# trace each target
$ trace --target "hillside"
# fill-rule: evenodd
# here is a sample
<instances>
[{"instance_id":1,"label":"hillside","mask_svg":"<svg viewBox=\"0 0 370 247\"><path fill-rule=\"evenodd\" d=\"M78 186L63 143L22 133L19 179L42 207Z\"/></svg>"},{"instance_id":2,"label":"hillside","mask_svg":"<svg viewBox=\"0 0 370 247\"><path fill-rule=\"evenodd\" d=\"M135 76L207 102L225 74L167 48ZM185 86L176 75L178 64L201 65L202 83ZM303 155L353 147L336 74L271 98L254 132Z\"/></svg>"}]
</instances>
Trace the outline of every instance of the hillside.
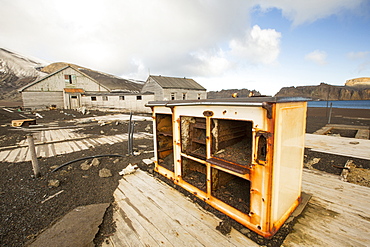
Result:
<instances>
[{"instance_id":1,"label":"hillside","mask_svg":"<svg viewBox=\"0 0 370 247\"><path fill-rule=\"evenodd\" d=\"M230 89L224 90L224 89L220 91L211 91L207 92L207 97L208 99L227 98L231 98L233 94L237 93L237 97L241 97L239 98L245 97L249 97L251 93L255 96L259 96L261 95L260 92L256 91L257 90L239 89Z\"/></svg>"},{"instance_id":2,"label":"hillside","mask_svg":"<svg viewBox=\"0 0 370 247\"><path fill-rule=\"evenodd\" d=\"M360 87L356 86L337 86L331 85L324 83L319 84L321 85L313 86L308 86L288 87L284 87L274 96L281 97L309 97L316 98L324 100L370 100L370 86L364 85Z\"/></svg>"},{"instance_id":3,"label":"hillside","mask_svg":"<svg viewBox=\"0 0 370 247\"><path fill-rule=\"evenodd\" d=\"M40 71L41 67L45 66L46 62L36 59L27 57L13 52L3 48L0 48L0 100L8 100L17 101L21 100L21 96L17 90L22 87L33 81L42 77L46 75L46 74Z\"/></svg>"}]
</instances>

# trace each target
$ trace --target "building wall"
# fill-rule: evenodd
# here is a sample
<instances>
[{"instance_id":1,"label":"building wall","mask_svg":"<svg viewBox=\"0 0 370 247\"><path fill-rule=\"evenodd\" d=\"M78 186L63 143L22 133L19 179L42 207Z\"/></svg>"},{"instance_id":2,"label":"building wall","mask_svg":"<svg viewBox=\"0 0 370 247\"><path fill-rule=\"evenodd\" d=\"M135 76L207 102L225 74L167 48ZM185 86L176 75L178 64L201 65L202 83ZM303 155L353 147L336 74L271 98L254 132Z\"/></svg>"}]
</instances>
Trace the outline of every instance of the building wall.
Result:
<instances>
[{"instance_id":1,"label":"building wall","mask_svg":"<svg viewBox=\"0 0 370 247\"><path fill-rule=\"evenodd\" d=\"M57 108L64 108L64 101L63 92L22 92L22 94L23 106L27 108L38 109L46 108L51 106L52 105L56 105Z\"/></svg>"},{"instance_id":2,"label":"building wall","mask_svg":"<svg viewBox=\"0 0 370 247\"><path fill-rule=\"evenodd\" d=\"M153 79L149 78L144 85L141 91L142 93L149 92L153 92L155 96L154 99L155 101L159 101L163 100L163 88L156 82Z\"/></svg>"},{"instance_id":3,"label":"building wall","mask_svg":"<svg viewBox=\"0 0 370 247\"><path fill-rule=\"evenodd\" d=\"M135 112L139 112L150 113L152 110L144 105L149 102L154 100L154 95L112 95L104 94L106 95L91 94L81 97L81 105L90 108L109 108L122 109L122 112L128 112L132 111ZM141 96L141 100L137 100L137 96ZM92 101L92 97L96 97L96 101ZM120 96L124 96L124 99L120 99ZM103 101L103 98L108 99Z\"/></svg>"},{"instance_id":4,"label":"building wall","mask_svg":"<svg viewBox=\"0 0 370 247\"><path fill-rule=\"evenodd\" d=\"M206 99L207 97L207 92L205 91L198 90L178 89L163 89L163 98L160 100L189 100ZM185 94L185 98L183 98L183 94ZM174 95L174 99L173 97Z\"/></svg>"},{"instance_id":5,"label":"building wall","mask_svg":"<svg viewBox=\"0 0 370 247\"><path fill-rule=\"evenodd\" d=\"M63 91L64 88L81 88L87 91L98 91L107 92L107 90L94 81L77 71L71 68L67 68L25 89L24 92L37 91L51 92L56 91ZM71 80L66 80L64 75L70 75Z\"/></svg>"}]
</instances>

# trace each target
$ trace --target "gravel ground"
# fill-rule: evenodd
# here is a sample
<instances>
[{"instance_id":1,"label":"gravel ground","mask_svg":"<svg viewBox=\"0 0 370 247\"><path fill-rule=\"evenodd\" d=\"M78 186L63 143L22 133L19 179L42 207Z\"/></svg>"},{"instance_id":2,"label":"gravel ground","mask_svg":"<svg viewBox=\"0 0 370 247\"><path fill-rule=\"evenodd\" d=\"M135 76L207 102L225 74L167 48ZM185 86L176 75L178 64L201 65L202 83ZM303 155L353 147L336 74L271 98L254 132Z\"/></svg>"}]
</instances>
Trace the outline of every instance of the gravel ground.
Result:
<instances>
[{"instance_id":1,"label":"gravel ground","mask_svg":"<svg viewBox=\"0 0 370 247\"><path fill-rule=\"evenodd\" d=\"M39 158L42 176L36 179L32 177L32 171L31 162L13 163L0 163L0 170L0 223L0 246L22 246L35 237L39 233L51 225L71 210L79 206L97 203L113 202L113 193L117 186L120 177L117 173L130 164L138 164L141 169L151 171L151 167L144 165L141 159L153 157L153 153L143 153L137 156L126 156L127 150L127 142L110 145L104 145L88 150L46 158ZM364 182L360 184L369 186L369 178L363 175L369 171L370 166L369 161L340 156L318 153L306 149L305 154L305 163L306 167L336 174L340 174L341 170L338 166L342 168L348 159L352 159L357 167L365 171L359 175ZM12 119L21 119L20 114L27 117L36 117L30 112L18 112L10 113L0 109L0 147L14 145L25 138L25 133L9 126ZM75 111L46 110L38 113L44 117L36 120L38 124L43 125L53 122L61 126L74 124L66 121L87 116ZM370 126L370 121L365 119L370 117L368 110L343 111L333 110L332 123L363 125ZM87 125L81 130L84 134L94 135L113 135L119 133L127 133L127 123L111 123L101 127L97 124ZM123 155L123 157L107 157L99 158L100 163L97 167L93 166L88 170L82 170L80 166L84 161L75 162L53 173L50 171L55 167L78 158L92 156L100 154L116 154ZM325 109L309 108L307 118L307 132L311 133L324 126L327 122L327 117ZM112 220L113 209L111 205L105 214L102 226L94 242L99 246L107 235L114 233L115 226ZM134 141L134 147L138 150L153 150L152 140L143 140ZM145 131L152 122L136 122L135 132ZM99 171L103 168L108 168L112 173L112 177L106 178L99 177ZM288 225L282 228L282 234L277 236L283 239L292 225ZM56 179L60 182L58 187L49 186L49 180ZM110 113L98 111L92 111L89 116L96 115L105 115ZM46 198L60 191L64 192L43 203ZM274 244L270 243L269 246L277 246L281 239ZM211 207L203 205L206 209L213 211ZM203 204L194 197L193 200ZM357 117L365 118L358 121ZM219 217L227 219L220 214ZM181 190L184 194L188 192Z\"/></svg>"}]
</instances>

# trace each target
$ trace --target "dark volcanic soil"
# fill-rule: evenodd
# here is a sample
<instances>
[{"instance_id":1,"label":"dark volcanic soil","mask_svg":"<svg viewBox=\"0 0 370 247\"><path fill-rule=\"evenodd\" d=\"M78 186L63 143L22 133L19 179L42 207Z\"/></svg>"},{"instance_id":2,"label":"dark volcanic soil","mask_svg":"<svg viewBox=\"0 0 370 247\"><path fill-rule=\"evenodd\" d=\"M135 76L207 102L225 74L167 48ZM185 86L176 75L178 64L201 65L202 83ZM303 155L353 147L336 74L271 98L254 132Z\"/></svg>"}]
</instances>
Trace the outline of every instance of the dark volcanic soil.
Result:
<instances>
[{"instance_id":1,"label":"dark volcanic soil","mask_svg":"<svg viewBox=\"0 0 370 247\"><path fill-rule=\"evenodd\" d=\"M28 241L33 239L36 235L75 208L80 206L106 202L110 203L114 201L113 193L118 185L118 181L121 177L118 173L130 163L137 164L144 170L150 168L142 164L142 159L153 157L153 153L143 153L137 156L126 156L127 150L127 142L111 145L107 144L91 149L78 152L60 155L54 157L38 159L42 174L41 178L33 178L33 174L31 162L11 163L1 162L0 167L1 178L0 183L0 246L22 246ZM23 119L16 113L10 113L0 110L0 147L13 145L25 138L25 132L9 127L10 119ZM105 115L110 113L102 112L95 112L87 116L74 111L63 111L56 110L39 112L44 118L36 120L39 125L54 121L62 121L59 125L68 125L66 121L77 118L95 115ZM89 135L101 135L102 131L106 136L122 133L127 133L127 123L121 123L117 125L113 123L102 126L93 123L80 130ZM100 164L96 167L92 166L88 171L83 170L79 167L84 161L75 162L53 173L51 171L55 167L80 158L104 154L119 154L125 157L105 157L99 158ZM99 245L107 234L111 234L115 228L112 222L112 205L105 215L101 229L94 242ZM153 140L134 140L134 148L138 151L146 151L153 150ZM99 178L99 171L103 168L108 168L114 176L107 178ZM152 122L136 122L136 133L144 130ZM60 181L59 187L48 187L48 180L56 179ZM46 198L62 190L61 194L43 203ZM28 117L35 117L31 113ZM27 115L23 111L21 115ZM91 157L88 162L92 161Z\"/></svg>"},{"instance_id":2,"label":"dark volcanic soil","mask_svg":"<svg viewBox=\"0 0 370 247\"><path fill-rule=\"evenodd\" d=\"M130 163L139 165L141 169L147 170L152 168L143 164L142 159L153 157L153 153L143 153L138 156L126 156L127 150L127 142L110 145L103 145L96 148L49 158L39 158L42 176L36 179L32 177L32 167L30 162L14 163L0 163L1 176L0 181L0 246L22 246L67 213L78 206L107 202L113 202L113 193L116 188L121 177L117 174ZM25 132L9 126L12 119L20 119L24 116L34 118L35 114L24 112L9 113L0 108L0 147L14 145L25 138ZM336 166L343 166L347 160L353 158L319 153L306 150L305 155L305 162L315 159L321 159L310 168L316 169L335 174L339 174L342 170ZM331 123L359 125L370 125L370 115L368 110L346 110L334 109ZM39 125L46 125L52 122L60 126L74 125L70 120L87 116L76 111L45 110L39 113L44 117L36 120ZM113 122L101 127L96 122L85 125L81 132L91 135L114 135L120 133L127 133L127 123L121 123L117 125ZM307 132L311 133L326 125L328 117L324 108L309 108L307 116ZM100 164L96 167L92 166L88 171L81 170L80 166L84 161L75 162L53 173L50 171L55 167L82 157L87 157L101 154L117 154L125 156L118 158L107 157L99 158ZM115 231L114 223L112 223L112 205L105 215L103 224L94 242L99 246L105 237ZM134 148L148 151L153 150L152 140L135 140ZM276 236L282 239L277 239L275 243L281 243L293 224L289 224L284 226ZM135 132L144 132L148 125L152 126L151 122L136 122ZM101 168L108 168L114 176L107 178L102 178L97 175ZM363 168L370 169L369 161L354 159L355 164ZM60 183L59 187L48 187L48 181L52 179L58 179ZM221 218L227 220L225 216L203 203L204 208L213 212ZM43 203L46 198L62 190L61 194ZM95 111L88 116L110 114L105 112ZM234 222L233 226L239 229L246 229ZM200 204L202 203L194 197L187 195ZM246 235L254 235L249 230ZM267 244L263 239L259 243ZM183 193L188 194L185 190L180 189Z\"/></svg>"}]
</instances>

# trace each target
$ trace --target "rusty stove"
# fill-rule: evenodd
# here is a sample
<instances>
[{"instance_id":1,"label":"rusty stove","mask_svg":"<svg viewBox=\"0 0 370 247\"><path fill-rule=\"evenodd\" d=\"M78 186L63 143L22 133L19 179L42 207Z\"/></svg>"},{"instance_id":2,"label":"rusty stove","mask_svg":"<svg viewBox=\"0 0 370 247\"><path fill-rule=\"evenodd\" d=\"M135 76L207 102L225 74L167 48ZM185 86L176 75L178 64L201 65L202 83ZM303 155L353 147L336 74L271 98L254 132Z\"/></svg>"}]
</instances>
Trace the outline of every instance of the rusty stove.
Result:
<instances>
[{"instance_id":1,"label":"rusty stove","mask_svg":"<svg viewBox=\"0 0 370 247\"><path fill-rule=\"evenodd\" d=\"M213 207L266 238L273 236L299 204L301 200L301 186L303 162L306 108L306 100L294 98L256 97L249 98L225 99L214 99L191 101L160 101L150 102L146 105L152 108L154 123L155 171L170 179L175 183L198 197Z\"/></svg>"}]
</instances>

